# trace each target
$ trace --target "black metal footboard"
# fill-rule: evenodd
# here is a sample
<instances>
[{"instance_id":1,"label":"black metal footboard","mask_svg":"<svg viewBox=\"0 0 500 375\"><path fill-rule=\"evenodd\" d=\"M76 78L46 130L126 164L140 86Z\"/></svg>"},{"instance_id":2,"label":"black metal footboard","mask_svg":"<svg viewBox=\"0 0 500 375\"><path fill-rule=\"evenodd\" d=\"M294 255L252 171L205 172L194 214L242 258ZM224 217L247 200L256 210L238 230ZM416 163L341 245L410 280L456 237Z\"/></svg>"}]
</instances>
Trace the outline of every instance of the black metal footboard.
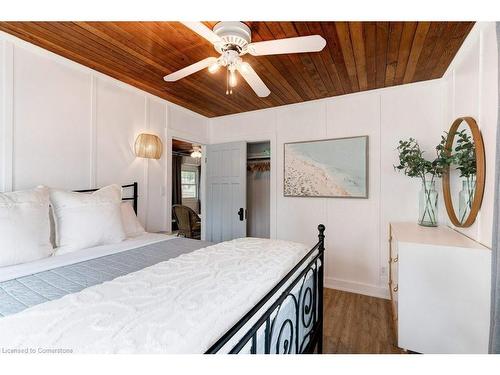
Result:
<instances>
[{"instance_id":1,"label":"black metal footboard","mask_svg":"<svg viewBox=\"0 0 500 375\"><path fill-rule=\"evenodd\" d=\"M218 352L224 347L229 346L229 353L234 354L240 353L243 349L252 354L286 354L322 352L323 326L323 279L325 226L321 224L318 227L318 242L286 276L241 319L213 345L207 350L206 354L213 354ZM238 341L234 340L235 335L241 336L242 329L247 330ZM246 328L250 321L253 323L250 328ZM266 307L264 314L259 311ZM279 292L279 297L275 299Z\"/></svg>"}]
</instances>

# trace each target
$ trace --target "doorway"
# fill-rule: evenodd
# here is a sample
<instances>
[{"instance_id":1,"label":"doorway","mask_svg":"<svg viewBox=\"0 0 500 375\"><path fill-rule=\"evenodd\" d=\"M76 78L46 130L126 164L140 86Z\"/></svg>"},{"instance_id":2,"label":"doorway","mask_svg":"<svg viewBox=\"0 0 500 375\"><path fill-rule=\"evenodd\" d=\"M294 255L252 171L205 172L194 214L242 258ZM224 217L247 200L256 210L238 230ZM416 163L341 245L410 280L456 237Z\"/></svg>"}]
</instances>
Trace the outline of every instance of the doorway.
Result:
<instances>
[{"instance_id":1,"label":"doorway","mask_svg":"<svg viewBox=\"0 0 500 375\"><path fill-rule=\"evenodd\" d=\"M271 156L270 141L265 142L249 143L247 145L247 236L251 237L266 238L270 238L270 209L271 187L270 179L271 171Z\"/></svg>"},{"instance_id":2,"label":"doorway","mask_svg":"<svg viewBox=\"0 0 500 375\"><path fill-rule=\"evenodd\" d=\"M204 214L206 227L204 232L206 240L216 243L249 236L265 238L270 238L272 225L271 204L271 146L269 141L251 142L240 141L227 143L213 144L206 146L205 164L206 168L206 201Z\"/></svg>"},{"instance_id":3,"label":"doorway","mask_svg":"<svg viewBox=\"0 0 500 375\"><path fill-rule=\"evenodd\" d=\"M201 235L201 181L202 177L201 160L201 145L178 139L172 139L172 232L182 236L196 239L200 239Z\"/></svg>"}]
</instances>

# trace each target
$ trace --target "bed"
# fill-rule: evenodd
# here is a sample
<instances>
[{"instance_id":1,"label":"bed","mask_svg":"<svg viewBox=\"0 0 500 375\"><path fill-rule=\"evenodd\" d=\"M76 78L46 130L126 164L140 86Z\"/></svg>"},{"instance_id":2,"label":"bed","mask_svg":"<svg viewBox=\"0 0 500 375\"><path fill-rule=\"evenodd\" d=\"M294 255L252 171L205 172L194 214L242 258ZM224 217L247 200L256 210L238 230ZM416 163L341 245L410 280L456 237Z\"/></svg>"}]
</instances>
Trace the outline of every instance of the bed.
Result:
<instances>
[{"instance_id":1,"label":"bed","mask_svg":"<svg viewBox=\"0 0 500 375\"><path fill-rule=\"evenodd\" d=\"M112 245L99 246L23 264L0 268L0 346L12 352L32 349L36 352L127 353L244 353L256 354L283 353L322 353L324 225L318 225L318 242L310 249L301 244L287 241L250 238L238 239L217 244L160 234L150 233ZM123 186L131 192L129 199L137 211L137 184Z\"/></svg>"}]
</instances>

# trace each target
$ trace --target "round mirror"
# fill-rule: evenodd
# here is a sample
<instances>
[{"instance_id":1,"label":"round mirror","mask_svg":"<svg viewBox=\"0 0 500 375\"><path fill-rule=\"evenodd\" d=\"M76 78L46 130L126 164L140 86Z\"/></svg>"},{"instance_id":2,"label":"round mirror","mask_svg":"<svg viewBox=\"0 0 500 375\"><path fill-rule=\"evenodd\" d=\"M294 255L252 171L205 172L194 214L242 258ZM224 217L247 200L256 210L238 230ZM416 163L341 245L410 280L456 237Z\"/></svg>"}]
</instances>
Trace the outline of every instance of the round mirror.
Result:
<instances>
[{"instance_id":1,"label":"round mirror","mask_svg":"<svg viewBox=\"0 0 500 375\"><path fill-rule=\"evenodd\" d=\"M445 147L449 154L452 158L452 162L443 175L443 193L447 212L452 224L458 227L470 227L474 222L482 202L485 178L485 162L484 147L481 134L476 122L472 117L462 117L456 119L453 123L448 133Z\"/></svg>"}]
</instances>

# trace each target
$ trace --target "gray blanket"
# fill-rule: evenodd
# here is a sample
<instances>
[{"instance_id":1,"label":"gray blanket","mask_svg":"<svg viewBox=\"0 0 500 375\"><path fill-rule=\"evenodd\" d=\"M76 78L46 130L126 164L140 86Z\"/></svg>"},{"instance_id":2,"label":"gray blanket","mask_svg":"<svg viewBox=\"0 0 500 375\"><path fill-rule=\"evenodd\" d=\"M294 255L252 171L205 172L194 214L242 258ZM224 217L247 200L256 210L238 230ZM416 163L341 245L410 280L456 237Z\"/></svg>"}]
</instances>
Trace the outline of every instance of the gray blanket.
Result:
<instances>
[{"instance_id":1,"label":"gray blanket","mask_svg":"<svg viewBox=\"0 0 500 375\"><path fill-rule=\"evenodd\" d=\"M0 317L10 315L44 302L57 299L69 294L78 292L86 288L142 269L192 251L212 245L210 242L179 238L168 240L113 254L49 270L7 281L0 282Z\"/></svg>"}]
</instances>

